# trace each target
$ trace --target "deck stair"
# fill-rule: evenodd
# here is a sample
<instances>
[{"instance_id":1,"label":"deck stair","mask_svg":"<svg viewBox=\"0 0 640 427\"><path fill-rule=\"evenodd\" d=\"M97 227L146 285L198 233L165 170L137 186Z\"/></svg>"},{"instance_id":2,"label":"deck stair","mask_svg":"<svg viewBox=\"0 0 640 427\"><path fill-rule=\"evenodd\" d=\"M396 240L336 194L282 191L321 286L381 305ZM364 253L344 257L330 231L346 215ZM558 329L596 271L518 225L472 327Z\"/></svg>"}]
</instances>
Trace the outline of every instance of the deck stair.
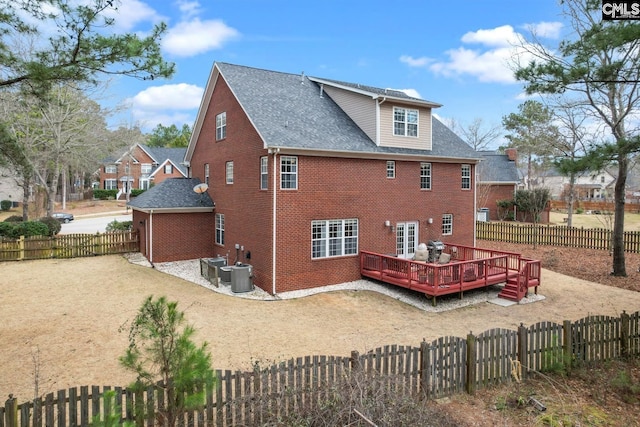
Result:
<instances>
[{"instance_id":1,"label":"deck stair","mask_svg":"<svg viewBox=\"0 0 640 427\"><path fill-rule=\"evenodd\" d=\"M498 297L509 300L519 302L521 298L519 298L518 293L518 277L514 278L509 278L503 288L498 295Z\"/></svg>"}]
</instances>

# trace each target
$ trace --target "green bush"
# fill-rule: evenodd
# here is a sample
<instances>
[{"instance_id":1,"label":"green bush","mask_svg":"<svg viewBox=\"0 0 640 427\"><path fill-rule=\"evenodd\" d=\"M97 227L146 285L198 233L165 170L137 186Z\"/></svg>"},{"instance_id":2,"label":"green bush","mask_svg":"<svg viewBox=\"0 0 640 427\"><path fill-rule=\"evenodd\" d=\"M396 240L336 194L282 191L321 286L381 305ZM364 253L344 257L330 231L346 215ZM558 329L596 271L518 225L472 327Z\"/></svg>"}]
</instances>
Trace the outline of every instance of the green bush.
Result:
<instances>
[{"instance_id":1,"label":"green bush","mask_svg":"<svg viewBox=\"0 0 640 427\"><path fill-rule=\"evenodd\" d=\"M23 217L19 215L13 215L8 217L3 221L6 222L15 223L24 221L23 220Z\"/></svg>"},{"instance_id":2,"label":"green bush","mask_svg":"<svg viewBox=\"0 0 640 427\"><path fill-rule=\"evenodd\" d=\"M8 200L3 200L1 201L0 202L0 210L4 211L8 211L12 206L13 205L12 201Z\"/></svg>"},{"instance_id":3,"label":"green bush","mask_svg":"<svg viewBox=\"0 0 640 427\"><path fill-rule=\"evenodd\" d=\"M61 226L60 222L56 219L51 217L44 217L39 219L39 221L43 223L47 226L48 230L47 236L53 236L57 235L60 231L61 230Z\"/></svg>"},{"instance_id":4,"label":"green bush","mask_svg":"<svg viewBox=\"0 0 640 427\"><path fill-rule=\"evenodd\" d=\"M121 231L130 231L132 227L132 221L124 221L120 222L116 220L114 220L108 224L106 228L107 233L108 232Z\"/></svg>"},{"instance_id":5,"label":"green bush","mask_svg":"<svg viewBox=\"0 0 640 427\"><path fill-rule=\"evenodd\" d=\"M0 228L0 234L8 238L17 239L21 236L29 237L34 236L47 236L49 232L49 229L45 223L38 221L26 221L24 222L17 222L13 223L9 222L3 222Z\"/></svg>"},{"instance_id":6,"label":"green bush","mask_svg":"<svg viewBox=\"0 0 640 427\"><path fill-rule=\"evenodd\" d=\"M95 189L93 192L93 195L95 199L104 200L115 199L116 196L118 192L118 190Z\"/></svg>"},{"instance_id":7,"label":"green bush","mask_svg":"<svg viewBox=\"0 0 640 427\"><path fill-rule=\"evenodd\" d=\"M141 189L133 189L132 188L130 196L135 197L145 192L147 190Z\"/></svg>"},{"instance_id":8,"label":"green bush","mask_svg":"<svg viewBox=\"0 0 640 427\"><path fill-rule=\"evenodd\" d=\"M584 209L582 208L577 208L576 210L576 214L582 214L584 213Z\"/></svg>"}]
</instances>

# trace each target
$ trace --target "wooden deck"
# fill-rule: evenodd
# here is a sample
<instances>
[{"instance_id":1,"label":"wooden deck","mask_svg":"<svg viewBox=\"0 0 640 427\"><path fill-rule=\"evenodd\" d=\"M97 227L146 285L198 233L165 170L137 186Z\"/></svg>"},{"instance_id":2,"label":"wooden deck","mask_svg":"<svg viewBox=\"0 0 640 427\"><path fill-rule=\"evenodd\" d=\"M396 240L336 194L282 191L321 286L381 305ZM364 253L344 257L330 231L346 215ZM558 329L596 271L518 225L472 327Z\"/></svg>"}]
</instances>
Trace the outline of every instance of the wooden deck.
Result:
<instances>
[{"instance_id":1,"label":"wooden deck","mask_svg":"<svg viewBox=\"0 0 640 427\"><path fill-rule=\"evenodd\" d=\"M445 244L444 253L451 254L451 261L445 264L420 262L367 251L360 251L360 268L362 276L421 292L432 299L434 306L438 296L458 293L461 299L465 291L482 288L502 283L506 283L499 296L510 300L519 301L528 294L529 288L534 288L535 292L540 284L540 261L522 258L520 254L451 244Z\"/></svg>"}]
</instances>

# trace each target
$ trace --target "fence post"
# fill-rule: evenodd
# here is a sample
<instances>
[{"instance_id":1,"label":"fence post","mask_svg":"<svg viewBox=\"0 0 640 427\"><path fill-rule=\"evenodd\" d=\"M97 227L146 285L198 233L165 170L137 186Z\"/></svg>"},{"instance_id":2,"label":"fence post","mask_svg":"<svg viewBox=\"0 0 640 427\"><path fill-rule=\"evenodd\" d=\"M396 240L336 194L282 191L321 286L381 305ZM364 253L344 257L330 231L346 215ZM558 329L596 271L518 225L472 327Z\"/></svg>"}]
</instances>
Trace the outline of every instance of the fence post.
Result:
<instances>
[{"instance_id":1,"label":"fence post","mask_svg":"<svg viewBox=\"0 0 640 427\"><path fill-rule=\"evenodd\" d=\"M570 320L564 320L563 323L563 358L562 363L568 374L571 371L573 358L572 333L572 325Z\"/></svg>"},{"instance_id":2,"label":"fence post","mask_svg":"<svg viewBox=\"0 0 640 427\"><path fill-rule=\"evenodd\" d=\"M13 394L9 394L9 398L5 403L5 427L18 427L18 410L17 399L13 397Z\"/></svg>"},{"instance_id":3,"label":"fence post","mask_svg":"<svg viewBox=\"0 0 640 427\"><path fill-rule=\"evenodd\" d=\"M517 335L518 342L517 343L517 358L520 366L524 367L523 372L523 377L528 377L529 368L528 363L528 332L527 334L528 329L521 323L518 328Z\"/></svg>"},{"instance_id":4,"label":"fence post","mask_svg":"<svg viewBox=\"0 0 640 427\"><path fill-rule=\"evenodd\" d=\"M24 235L21 235L19 238L19 249L18 247L19 252L18 256L18 260L21 261L25 259L25 239Z\"/></svg>"},{"instance_id":5,"label":"fence post","mask_svg":"<svg viewBox=\"0 0 640 427\"><path fill-rule=\"evenodd\" d=\"M629 343L630 329L630 316L624 310L621 316L621 324L620 331L621 329L620 341L621 357L625 358L630 355Z\"/></svg>"},{"instance_id":6,"label":"fence post","mask_svg":"<svg viewBox=\"0 0 640 427\"><path fill-rule=\"evenodd\" d=\"M419 364L420 368L419 375L419 393L424 399L428 399L430 395L429 390L430 392L428 381L428 374L430 366L430 357L429 346L426 341L423 340L420 345L420 357Z\"/></svg>"},{"instance_id":7,"label":"fence post","mask_svg":"<svg viewBox=\"0 0 640 427\"><path fill-rule=\"evenodd\" d=\"M359 357L359 352L354 350L351 353L350 361L351 367L353 371L360 371L361 369L361 365Z\"/></svg>"},{"instance_id":8,"label":"fence post","mask_svg":"<svg viewBox=\"0 0 640 427\"><path fill-rule=\"evenodd\" d=\"M476 337L470 332L467 336L467 373L466 377L467 377L466 389L467 393L472 395L475 393L476 379Z\"/></svg>"}]
</instances>

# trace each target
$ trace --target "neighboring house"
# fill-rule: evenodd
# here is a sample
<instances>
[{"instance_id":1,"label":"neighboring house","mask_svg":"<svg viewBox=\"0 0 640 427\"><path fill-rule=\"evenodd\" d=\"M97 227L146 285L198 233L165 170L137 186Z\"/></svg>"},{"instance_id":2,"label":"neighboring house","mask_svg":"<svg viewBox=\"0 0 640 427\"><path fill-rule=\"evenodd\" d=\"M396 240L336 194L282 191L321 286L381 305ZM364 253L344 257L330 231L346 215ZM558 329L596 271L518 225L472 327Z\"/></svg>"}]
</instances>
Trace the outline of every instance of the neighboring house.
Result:
<instances>
[{"instance_id":1,"label":"neighboring house","mask_svg":"<svg viewBox=\"0 0 640 427\"><path fill-rule=\"evenodd\" d=\"M478 151L482 158L482 160L477 168L477 209L489 211L485 218L481 218L484 220L501 220L505 219L506 212L500 212L497 202L503 200L514 200L515 191L521 186L521 178L516 164L517 158L517 153L515 148L510 148L505 150L504 154L494 151Z\"/></svg>"},{"instance_id":2,"label":"neighboring house","mask_svg":"<svg viewBox=\"0 0 640 427\"><path fill-rule=\"evenodd\" d=\"M574 187L575 200L596 201L603 200L608 197L613 197L613 193L616 180L616 174L606 170L596 172L586 172L577 174ZM538 178L532 181L532 187L540 186L548 188L551 194L552 199L557 200L566 199L569 189L569 177L562 175L555 167L541 173Z\"/></svg>"},{"instance_id":3,"label":"neighboring house","mask_svg":"<svg viewBox=\"0 0 640 427\"><path fill-rule=\"evenodd\" d=\"M13 204L15 206L22 202L23 196L23 190L18 184L17 178L13 172L8 168L0 167L0 201L5 200L10 200Z\"/></svg>"},{"instance_id":4,"label":"neighboring house","mask_svg":"<svg viewBox=\"0 0 640 427\"><path fill-rule=\"evenodd\" d=\"M134 226L149 239L142 251L154 262L201 257L228 256L229 263L242 262L251 263L254 283L272 294L351 281L360 279L359 254L361 250L412 257L419 243L437 240L473 245L475 241L475 166L480 157L474 150L433 116L432 112L439 104L407 96L403 92L331 80L215 62L210 74L185 159L191 177L205 184L216 205L212 213L198 213L200 222L186 221L195 199L179 214L176 206L161 233L156 226L162 213L164 200L174 193L163 183L146 192L158 202L140 206L140 197L132 203ZM212 242L193 241L187 254L177 250L160 255L160 247L185 246L198 234L213 235Z\"/></svg>"},{"instance_id":5,"label":"neighboring house","mask_svg":"<svg viewBox=\"0 0 640 427\"><path fill-rule=\"evenodd\" d=\"M152 183L157 184L168 178L187 177L187 169L182 163L187 148L167 148L151 147L141 144L137 144L118 157L105 160L99 171L98 186L102 189L115 189L119 190L117 198L130 193L130 189L149 189Z\"/></svg>"}]
</instances>

